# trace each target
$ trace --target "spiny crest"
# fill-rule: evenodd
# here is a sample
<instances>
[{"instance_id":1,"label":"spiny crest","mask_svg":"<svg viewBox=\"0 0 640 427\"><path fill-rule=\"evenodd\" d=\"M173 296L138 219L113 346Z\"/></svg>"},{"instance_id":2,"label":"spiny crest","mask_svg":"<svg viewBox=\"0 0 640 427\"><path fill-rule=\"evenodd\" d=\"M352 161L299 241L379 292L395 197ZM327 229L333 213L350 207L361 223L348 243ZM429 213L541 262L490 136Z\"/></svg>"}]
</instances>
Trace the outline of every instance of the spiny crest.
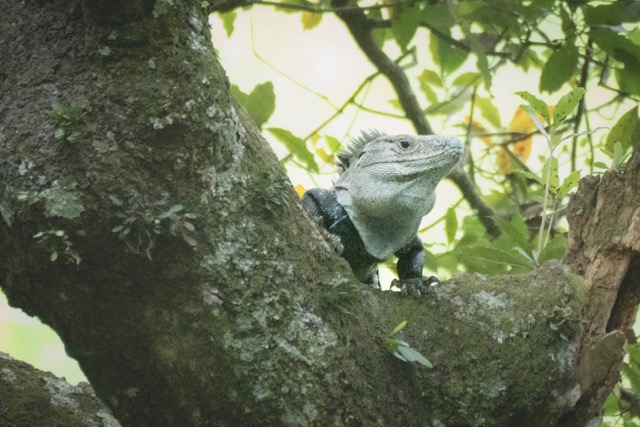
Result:
<instances>
[{"instance_id":1,"label":"spiny crest","mask_svg":"<svg viewBox=\"0 0 640 427\"><path fill-rule=\"evenodd\" d=\"M337 154L336 166L339 174L342 174L350 165L354 159L357 159L360 154L364 149L366 145L381 136L387 135L383 132L375 129L368 129L362 131L360 136L352 138L349 143L341 152Z\"/></svg>"}]
</instances>

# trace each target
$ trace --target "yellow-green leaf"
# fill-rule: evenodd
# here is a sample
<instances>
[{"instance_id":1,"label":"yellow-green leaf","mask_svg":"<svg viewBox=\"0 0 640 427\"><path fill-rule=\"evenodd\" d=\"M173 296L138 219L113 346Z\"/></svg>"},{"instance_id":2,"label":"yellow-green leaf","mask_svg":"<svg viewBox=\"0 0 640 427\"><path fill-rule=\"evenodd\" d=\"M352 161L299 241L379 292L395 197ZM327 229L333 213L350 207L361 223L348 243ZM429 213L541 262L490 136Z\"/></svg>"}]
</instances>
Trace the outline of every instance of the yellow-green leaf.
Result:
<instances>
[{"instance_id":1,"label":"yellow-green leaf","mask_svg":"<svg viewBox=\"0 0 640 427\"><path fill-rule=\"evenodd\" d=\"M276 138L285 145L285 146L294 157L306 165L309 170L318 171L318 165L315 160L314 155L310 152L302 139L294 135L290 131L280 128L268 128L267 130Z\"/></svg>"},{"instance_id":2,"label":"yellow-green leaf","mask_svg":"<svg viewBox=\"0 0 640 427\"><path fill-rule=\"evenodd\" d=\"M456 233L458 229L458 221L456 213L454 208L449 208L445 216L445 230L448 242L452 243L455 238Z\"/></svg>"},{"instance_id":3,"label":"yellow-green leaf","mask_svg":"<svg viewBox=\"0 0 640 427\"><path fill-rule=\"evenodd\" d=\"M563 123L567 116L572 113L585 93L585 89L581 87L578 87L565 95L560 99L554 111L553 126L556 127Z\"/></svg>"},{"instance_id":4,"label":"yellow-green leaf","mask_svg":"<svg viewBox=\"0 0 640 427\"><path fill-rule=\"evenodd\" d=\"M639 142L640 136L640 120L638 117L638 107L637 105L625 113L615 124L611 129L607 137L605 146L607 150L612 151L615 143L620 142L624 151L625 151Z\"/></svg>"},{"instance_id":5,"label":"yellow-green leaf","mask_svg":"<svg viewBox=\"0 0 640 427\"><path fill-rule=\"evenodd\" d=\"M303 30L310 30L316 27L321 22L322 18L322 13L315 13L307 11L303 11L301 14L301 21L303 26Z\"/></svg>"},{"instance_id":6,"label":"yellow-green leaf","mask_svg":"<svg viewBox=\"0 0 640 427\"><path fill-rule=\"evenodd\" d=\"M546 123L550 123L550 119L549 110L547 104L543 101L530 93L525 91L522 91L514 93L524 99L535 111L538 114L543 117Z\"/></svg>"}]
</instances>

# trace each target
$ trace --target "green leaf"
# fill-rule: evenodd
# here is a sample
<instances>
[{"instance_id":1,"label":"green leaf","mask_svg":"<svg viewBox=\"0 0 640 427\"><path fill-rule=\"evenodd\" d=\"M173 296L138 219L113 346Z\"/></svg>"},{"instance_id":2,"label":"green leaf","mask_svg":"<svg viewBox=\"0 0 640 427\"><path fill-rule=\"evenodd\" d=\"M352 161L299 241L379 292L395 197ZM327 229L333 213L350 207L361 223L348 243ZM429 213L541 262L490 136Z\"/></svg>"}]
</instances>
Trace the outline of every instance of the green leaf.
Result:
<instances>
[{"instance_id":1,"label":"green leaf","mask_svg":"<svg viewBox=\"0 0 640 427\"><path fill-rule=\"evenodd\" d=\"M450 35L451 28L456 24L449 9L450 5L446 2L427 2L421 13L421 20L429 27L437 28L445 34Z\"/></svg>"},{"instance_id":2,"label":"green leaf","mask_svg":"<svg viewBox=\"0 0 640 427\"><path fill-rule=\"evenodd\" d=\"M275 110L275 96L273 83L269 81L264 83L256 85L250 94L245 94L235 85L231 85L231 91L234 96L255 122L258 127L261 127L271 116Z\"/></svg>"},{"instance_id":3,"label":"green leaf","mask_svg":"<svg viewBox=\"0 0 640 427\"><path fill-rule=\"evenodd\" d=\"M477 96L475 102L476 106L479 108L482 115L490 124L496 128L501 128L501 118L498 109L490 99L479 96Z\"/></svg>"},{"instance_id":4,"label":"green leaf","mask_svg":"<svg viewBox=\"0 0 640 427\"><path fill-rule=\"evenodd\" d=\"M420 22L420 14L419 7L417 4L411 7L396 7L391 21L391 28L392 34L402 51L406 51L408 45L414 37Z\"/></svg>"},{"instance_id":5,"label":"green leaf","mask_svg":"<svg viewBox=\"0 0 640 427\"><path fill-rule=\"evenodd\" d=\"M550 172L549 179L549 191L553 194L557 194L559 185L558 166L558 159L555 157L547 159L547 160L543 166L542 173L541 171L542 184L546 186L548 173ZM549 167L551 169L549 172Z\"/></svg>"},{"instance_id":6,"label":"green leaf","mask_svg":"<svg viewBox=\"0 0 640 427\"><path fill-rule=\"evenodd\" d=\"M458 221L456 213L454 208L449 208L446 213L445 218L445 229L448 243L452 243L454 241L456 233L458 229Z\"/></svg>"},{"instance_id":7,"label":"green leaf","mask_svg":"<svg viewBox=\"0 0 640 427\"><path fill-rule=\"evenodd\" d=\"M549 138L549 136L546 130L544 125L540 120L537 113L531 105L522 105L522 108L526 111L538 130L541 134L547 138Z\"/></svg>"},{"instance_id":8,"label":"green leaf","mask_svg":"<svg viewBox=\"0 0 640 427\"><path fill-rule=\"evenodd\" d=\"M570 175L565 178L562 183L558 189L557 194L558 197L563 197L567 195L572 189L576 187L580 179L581 175L579 169L570 173Z\"/></svg>"},{"instance_id":9,"label":"green leaf","mask_svg":"<svg viewBox=\"0 0 640 427\"><path fill-rule=\"evenodd\" d=\"M472 51L476 56L477 59L476 64L478 69L479 69L485 83L485 87L489 90L492 84L492 74L489 68L489 63L483 47L476 37L472 37L470 41L470 46Z\"/></svg>"},{"instance_id":10,"label":"green leaf","mask_svg":"<svg viewBox=\"0 0 640 427\"><path fill-rule=\"evenodd\" d=\"M548 242L539 255L538 260L539 265L541 265L545 262L552 259L561 259L564 257L566 250L566 238L562 234L557 234L552 240Z\"/></svg>"},{"instance_id":11,"label":"green leaf","mask_svg":"<svg viewBox=\"0 0 640 427\"><path fill-rule=\"evenodd\" d=\"M537 113L543 117L546 123L551 123L548 106L545 102L528 92L524 91L514 93L524 99L533 109Z\"/></svg>"},{"instance_id":12,"label":"green leaf","mask_svg":"<svg viewBox=\"0 0 640 427\"><path fill-rule=\"evenodd\" d=\"M383 47L385 42L392 37L391 29L385 28L374 28L371 32L373 39L375 43L379 48ZM376 8L372 9L367 9L367 17L374 21L378 21L383 19L382 13L380 9Z\"/></svg>"},{"instance_id":13,"label":"green leaf","mask_svg":"<svg viewBox=\"0 0 640 427\"><path fill-rule=\"evenodd\" d=\"M592 27L599 26L616 26L621 24L622 20L622 13L624 9L625 1L620 1L618 2L614 2L610 4L604 4L596 6L587 5L584 9L585 20L588 25Z\"/></svg>"},{"instance_id":14,"label":"green leaf","mask_svg":"<svg viewBox=\"0 0 640 427\"><path fill-rule=\"evenodd\" d=\"M393 331L390 335L394 335L404 328L407 324L407 321L405 320L403 321L395 327Z\"/></svg>"},{"instance_id":15,"label":"green leaf","mask_svg":"<svg viewBox=\"0 0 640 427\"><path fill-rule=\"evenodd\" d=\"M481 77L480 73L474 72L464 72L457 76L454 80L451 86L457 86L464 87L473 86L478 84Z\"/></svg>"},{"instance_id":16,"label":"green leaf","mask_svg":"<svg viewBox=\"0 0 640 427\"><path fill-rule=\"evenodd\" d=\"M471 95L471 89L462 91L451 99L446 100L432 105L428 108L428 114L439 115L451 115L461 110L465 106Z\"/></svg>"},{"instance_id":17,"label":"green leaf","mask_svg":"<svg viewBox=\"0 0 640 427\"><path fill-rule=\"evenodd\" d=\"M179 204L173 206L168 210L159 215L158 218L163 219L168 218L172 216L176 213L182 210L183 210L183 206Z\"/></svg>"},{"instance_id":18,"label":"green leaf","mask_svg":"<svg viewBox=\"0 0 640 427\"><path fill-rule=\"evenodd\" d=\"M637 71L640 67L640 60L636 61L629 60L624 69L615 69L616 78L619 84L620 88L623 92L627 92L636 95L640 95L640 75Z\"/></svg>"},{"instance_id":19,"label":"green leaf","mask_svg":"<svg viewBox=\"0 0 640 427\"><path fill-rule=\"evenodd\" d=\"M62 128L56 128L54 132L54 138L59 141L60 140L64 139L65 135L65 130Z\"/></svg>"},{"instance_id":20,"label":"green leaf","mask_svg":"<svg viewBox=\"0 0 640 427\"><path fill-rule=\"evenodd\" d=\"M534 270L535 265L529 257L523 255L515 250L507 251L493 247L477 246L468 246L460 249L460 254L463 259L468 259L474 261L478 261L483 263L521 267L527 270Z\"/></svg>"},{"instance_id":21,"label":"green leaf","mask_svg":"<svg viewBox=\"0 0 640 427\"><path fill-rule=\"evenodd\" d=\"M623 165L631 154L630 151L624 151L620 142L615 142L613 151L613 155L611 169L624 169Z\"/></svg>"},{"instance_id":22,"label":"green leaf","mask_svg":"<svg viewBox=\"0 0 640 427\"><path fill-rule=\"evenodd\" d=\"M112 202L114 205L118 206L122 206L123 204L122 200L113 195L109 195L108 197Z\"/></svg>"},{"instance_id":23,"label":"green leaf","mask_svg":"<svg viewBox=\"0 0 640 427\"><path fill-rule=\"evenodd\" d=\"M628 111L614 124L609 133L606 140L605 146L607 150L612 151L614 146L615 142L620 142L624 152L625 151L634 146L640 141L640 120L638 117L638 107L637 105Z\"/></svg>"},{"instance_id":24,"label":"green leaf","mask_svg":"<svg viewBox=\"0 0 640 427\"><path fill-rule=\"evenodd\" d=\"M562 124L569 114L571 114L581 100L585 93L585 89L581 87L578 87L565 95L560 99L558 103L554 112L553 126L557 128L561 124Z\"/></svg>"},{"instance_id":25,"label":"green leaf","mask_svg":"<svg viewBox=\"0 0 640 427\"><path fill-rule=\"evenodd\" d=\"M424 252L424 256L425 260L424 264L425 268L426 268L432 271L437 272L438 268L438 264L434 255L431 251L425 249Z\"/></svg>"},{"instance_id":26,"label":"green leaf","mask_svg":"<svg viewBox=\"0 0 640 427\"><path fill-rule=\"evenodd\" d=\"M267 130L277 139L282 142L292 155L300 161L305 164L308 169L312 171L318 171L318 166L312 153L307 148L305 143L301 138L297 137L287 130L279 128L268 128Z\"/></svg>"},{"instance_id":27,"label":"green leaf","mask_svg":"<svg viewBox=\"0 0 640 427\"><path fill-rule=\"evenodd\" d=\"M417 351L411 347L399 346L396 352L400 354L407 362L415 362L419 363L428 368L434 368L431 362L421 354Z\"/></svg>"},{"instance_id":28,"label":"green leaf","mask_svg":"<svg viewBox=\"0 0 640 427\"><path fill-rule=\"evenodd\" d=\"M438 98L435 92L431 87L436 87L443 88L443 83L438 74L430 70L425 69L422 74L418 78L420 85L420 89L425 95L428 101L433 104L438 102Z\"/></svg>"},{"instance_id":29,"label":"green leaf","mask_svg":"<svg viewBox=\"0 0 640 427\"><path fill-rule=\"evenodd\" d=\"M420 88L425 95L425 96L430 104L436 104L438 101L438 97L435 91L432 90L431 87L421 83Z\"/></svg>"},{"instance_id":30,"label":"green leaf","mask_svg":"<svg viewBox=\"0 0 640 427\"><path fill-rule=\"evenodd\" d=\"M394 98L387 101L392 107L400 111L404 111L398 99L396 98Z\"/></svg>"},{"instance_id":31,"label":"green leaf","mask_svg":"<svg viewBox=\"0 0 640 427\"><path fill-rule=\"evenodd\" d=\"M539 86L539 91L542 92L546 91L551 93L558 90L573 76L577 69L578 65L579 55L578 48L573 45L565 45L553 53L549 58L542 69Z\"/></svg>"},{"instance_id":32,"label":"green leaf","mask_svg":"<svg viewBox=\"0 0 640 427\"><path fill-rule=\"evenodd\" d=\"M531 245L529 242L529 231L522 217L519 213L516 213L510 223L499 217L494 217L494 220L505 234L511 239L515 246L518 246L527 251L531 251Z\"/></svg>"},{"instance_id":33,"label":"green leaf","mask_svg":"<svg viewBox=\"0 0 640 427\"><path fill-rule=\"evenodd\" d=\"M429 46L432 57L435 63L440 65L442 71L445 75L455 71L465 62L468 56L468 53L462 50L452 46L448 43L443 41L437 37L430 37L430 42Z\"/></svg>"},{"instance_id":34,"label":"green leaf","mask_svg":"<svg viewBox=\"0 0 640 427\"><path fill-rule=\"evenodd\" d=\"M328 147L333 153L337 152L340 148L341 145L339 140L336 138L331 136L325 135L324 137L326 141Z\"/></svg>"},{"instance_id":35,"label":"green leaf","mask_svg":"<svg viewBox=\"0 0 640 427\"><path fill-rule=\"evenodd\" d=\"M316 13L308 11L303 11L301 14L301 20L303 27L304 31L310 30L316 27L321 22L322 18L322 13Z\"/></svg>"},{"instance_id":36,"label":"green leaf","mask_svg":"<svg viewBox=\"0 0 640 427\"><path fill-rule=\"evenodd\" d=\"M632 30L629 36L629 39L636 45L640 45L640 28L636 28Z\"/></svg>"},{"instance_id":37,"label":"green leaf","mask_svg":"<svg viewBox=\"0 0 640 427\"><path fill-rule=\"evenodd\" d=\"M618 416L620 412L620 408L618 398L612 392L607 398L604 405L604 415L609 416Z\"/></svg>"},{"instance_id":38,"label":"green leaf","mask_svg":"<svg viewBox=\"0 0 640 427\"><path fill-rule=\"evenodd\" d=\"M598 161L596 163L595 161L593 165L595 168L608 169L609 169L609 165L608 167L605 163Z\"/></svg>"},{"instance_id":39,"label":"green leaf","mask_svg":"<svg viewBox=\"0 0 640 427\"><path fill-rule=\"evenodd\" d=\"M566 39L569 42L574 43L576 38L577 28L576 23L574 19L562 5L559 9L560 15L562 22L562 29Z\"/></svg>"},{"instance_id":40,"label":"green leaf","mask_svg":"<svg viewBox=\"0 0 640 427\"><path fill-rule=\"evenodd\" d=\"M638 372L634 369L633 369L631 365L624 363L622 368L622 372L624 376L629 382L631 384L632 388L636 394L640 394L640 376Z\"/></svg>"},{"instance_id":41,"label":"green leaf","mask_svg":"<svg viewBox=\"0 0 640 427\"><path fill-rule=\"evenodd\" d=\"M418 78L419 81L430 86L435 86L439 88L443 88L443 83L439 75L435 71L424 69L422 73Z\"/></svg>"},{"instance_id":42,"label":"green leaf","mask_svg":"<svg viewBox=\"0 0 640 427\"><path fill-rule=\"evenodd\" d=\"M591 30L589 34L593 41L603 50L625 66L621 68L616 69L620 89L635 94L640 94L640 75L637 71L640 67L640 46L636 45L627 37L616 33L609 28L598 27Z\"/></svg>"},{"instance_id":43,"label":"green leaf","mask_svg":"<svg viewBox=\"0 0 640 427\"><path fill-rule=\"evenodd\" d=\"M189 245L193 247L196 247L197 245L197 240L191 236L184 234L182 236L185 242Z\"/></svg>"},{"instance_id":44,"label":"green leaf","mask_svg":"<svg viewBox=\"0 0 640 427\"><path fill-rule=\"evenodd\" d=\"M237 13L234 11L231 12L219 14L220 19L221 18L227 37L231 36L234 30L234 23L237 16Z\"/></svg>"}]
</instances>

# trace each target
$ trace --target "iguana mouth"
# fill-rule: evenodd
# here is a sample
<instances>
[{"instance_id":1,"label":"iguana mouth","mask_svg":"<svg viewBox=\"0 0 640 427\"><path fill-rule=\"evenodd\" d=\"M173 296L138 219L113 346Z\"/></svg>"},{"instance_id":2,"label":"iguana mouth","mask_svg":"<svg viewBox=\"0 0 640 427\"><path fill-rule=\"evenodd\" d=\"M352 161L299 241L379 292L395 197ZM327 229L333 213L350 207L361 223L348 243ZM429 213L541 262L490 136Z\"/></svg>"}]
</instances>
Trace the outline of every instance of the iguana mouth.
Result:
<instances>
[{"instance_id":1,"label":"iguana mouth","mask_svg":"<svg viewBox=\"0 0 640 427\"><path fill-rule=\"evenodd\" d=\"M447 159L451 157L459 157L461 153L461 150L453 150L453 148L450 152L438 153L428 156L424 157L406 158L382 159L363 166L361 167L366 167L377 164L386 163L390 163L397 164L401 163L422 162L426 162L432 160L443 159ZM436 165L437 168L440 165Z\"/></svg>"},{"instance_id":2,"label":"iguana mouth","mask_svg":"<svg viewBox=\"0 0 640 427\"><path fill-rule=\"evenodd\" d=\"M389 177L389 181L398 182L400 183L412 181L422 176L426 176L424 171L419 171L421 172L416 172L409 174L405 174L393 175Z\"/></svg>"}]
</instances>

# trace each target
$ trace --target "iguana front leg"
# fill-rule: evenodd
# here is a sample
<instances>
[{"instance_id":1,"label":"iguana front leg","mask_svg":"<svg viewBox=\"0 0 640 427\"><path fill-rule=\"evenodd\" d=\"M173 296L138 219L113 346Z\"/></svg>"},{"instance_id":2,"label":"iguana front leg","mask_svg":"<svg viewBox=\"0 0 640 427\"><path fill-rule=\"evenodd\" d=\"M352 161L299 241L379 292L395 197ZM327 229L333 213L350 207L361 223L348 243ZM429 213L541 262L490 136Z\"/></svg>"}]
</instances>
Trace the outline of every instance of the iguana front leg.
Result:
<instances>
[{"instance_id":1,"label":"iguana front leg","mask_svg":"<svg viewBox=\"0 0 640 427\"><path fill-rule=\"evenodd\" d=\"M416 234L408 243L395 253L395 255L398 259L397 264L397 270L398 278L402 281L413 279L421 279L424 262L424 251L421 239Z\"/></svg>"},{"instance_id":2,"label":"iguana front leg","mask_svg":"<svg viewBox=\"0 0 640 427\"><path fill-rule=\"evenodd\" d=\"M337 254L341 255L344 249L340 237L334 234L329 231L335 220L334 216L331 212L339 207L336 201L332 191L323 189L310 189L303 195L302 202L303 207L313 220L318 226L324 239L332 248Z\"/></svg>"},{"instance_id":3,"label":"iguana front leg","mask_svg":"<svg viewBox=\"0 0 640 427\"><path fill-rule=\"evenodd\" d=\"M335 193L331 190L321 189L310 189L303 196L302 205L312 218L320 227L324 238L331 244L335 251L348 262L354 274L360 281L378 286L377 264L383 261L372 256L368 253L356 229L345 210L337 201Z\"/></svg>"},{"instance_id":4,"label":"iguana front leg","mask_svg":"<svg viewBox=\"0 0 640 427\"><path fill-rule=\"evenodd\" d=\"M398 257L397 270L399 280L393 280L391 286L399 288L403 292L416 297L427 296L431 296L435 295L431 285L434 283L440 283L438 279L432 276L425 280L422 276L422 272L424 264L424 251L421 239L417 235L404 246L394 254Z\"/></svg>"}]
</instances>

